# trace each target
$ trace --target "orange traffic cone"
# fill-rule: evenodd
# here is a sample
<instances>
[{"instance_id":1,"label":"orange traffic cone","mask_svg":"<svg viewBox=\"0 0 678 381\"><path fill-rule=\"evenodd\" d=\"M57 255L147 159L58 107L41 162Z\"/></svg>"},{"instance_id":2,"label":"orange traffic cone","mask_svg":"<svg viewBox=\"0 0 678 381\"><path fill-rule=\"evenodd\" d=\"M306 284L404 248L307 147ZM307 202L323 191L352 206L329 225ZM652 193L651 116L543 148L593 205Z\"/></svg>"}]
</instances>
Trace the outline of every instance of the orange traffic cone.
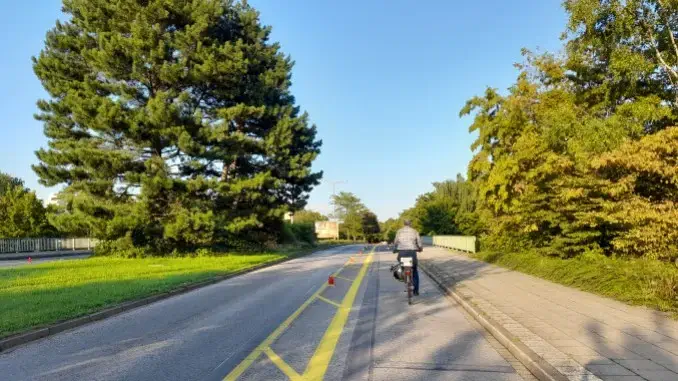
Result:
<instances>
[{"instance_id":1,"label":"orange traffic cone","mask_svg":"<svg viewBox=\"0 0 678 381\"><path fill-rule=\"evenodd\" d=\"M335 285L335 281L334 276L330 275L328 279L328 285L333 286Z\"/></svg>"}]
</instances>

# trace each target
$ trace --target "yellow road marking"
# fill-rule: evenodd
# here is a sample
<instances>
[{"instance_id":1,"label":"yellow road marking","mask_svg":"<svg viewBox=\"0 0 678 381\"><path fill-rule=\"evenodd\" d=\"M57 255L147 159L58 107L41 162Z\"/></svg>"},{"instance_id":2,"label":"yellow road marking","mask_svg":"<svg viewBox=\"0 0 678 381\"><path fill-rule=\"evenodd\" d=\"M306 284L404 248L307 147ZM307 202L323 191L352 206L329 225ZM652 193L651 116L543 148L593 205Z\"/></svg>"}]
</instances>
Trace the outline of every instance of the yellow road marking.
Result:
<instances>
[{"instance_id":1,"label":"yellow road marking","mask_svg":"<svg viewBox=\"0 0 678 381\"><path fill-rule=\"evenodd\" d=\"M338 308L340 307L340 304L330 299L326 298L321 295L318 295L318 299L323 301L329 304L333 305Z\"/></svg>"},{"instance_id":2,"label":"yellow road marking","mask_svg":"<svg viewBox=\"0 0 678 381\"><path fill-rule=\"evenodd\" d=\"M272 333L258 346L235 368L224 378L224 381L234 381L244 373L247 368L252 365L262 352L274 342L304 310L329 286L325 283L308 299ZM333 274L335 276L343 270L343 266Z\"/></svg>"},{"instance_id":3,"label":"yellow road marking","mask_svg":"<svg viewBox=\"0 0 678 381\"><path fill-rule=\"evenodd\" d=\"M287 376L289 377L290 381L302 380L302 376L296 372L293 368L278 356L270 347L265 347L264 351L272 362Z\"/></svg>"},{"instance_id":4,"label":"yellow road marking","mask_svg":"<svg viewBox=\"0 0 678 381\"><path fill-rule=\"evenodd\" d=\"M355 280L350 278L339 276L335 276L335 278L344 280L352 282L353 281Z\"/></svg>"},{"instance_id":5,"label":"yellow road marking","mask_svg":"<svg viewBox=\"0 0 678 381\"><path fill-rule=\"evenodd\" d=\"M235 368L222 380L227 381L235 381L253 364L262 353L266 353L273 363L277 366L292 380L321 380L326 372L342 331L346 322L361 283L371 262L376 245L372 249L369 256L365 258L358 275L349 289L341 304L337 305L338 310L320 342L303 375L299 374L271 350L270 345L279 338L295 319L317 298L335 304L337 303L321 296L329 284L325 283L291 315L282 323ZM341 271L349 264L354 263L352 257L348 262L331 275L336 278ZM288 371L295 372L287 374Z\"/></svg>"},{"instance_id":6,"label":"yellow road marking","mask_svg":"<svg viewBox=\"0 0 678 381\"><path fill-rule=\"evenodd\" d=\"M364 261L359 273L342 302L341 306L338 310L320 342L305 371L303 376L305 380L310 380L314 381L323 379L336 348L339 339L348 318L351 309L363 279L372 260L373 248L369 255Z\"/></svg>"}]
</instances>

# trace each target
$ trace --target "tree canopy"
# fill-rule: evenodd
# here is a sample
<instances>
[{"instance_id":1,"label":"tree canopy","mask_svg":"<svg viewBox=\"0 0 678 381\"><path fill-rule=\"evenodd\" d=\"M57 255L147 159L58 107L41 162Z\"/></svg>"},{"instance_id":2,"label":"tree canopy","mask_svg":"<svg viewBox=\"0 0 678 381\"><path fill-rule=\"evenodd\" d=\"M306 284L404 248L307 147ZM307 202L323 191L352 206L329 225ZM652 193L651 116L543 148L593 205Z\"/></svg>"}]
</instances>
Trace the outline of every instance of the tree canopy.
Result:
<instances>
[{"instance_id":1,"label":"tree canopy","mask_svg":"<svg viewBox=\"0 0 678 381\"><path fill-rule=\"evenodd\" d=\"M468 180L436 184L433 192L420 196L414 206L400 216L411 218L423 234L479 234L484 247L510 251L534 249L548 255L570 257L586 253L674 260L678 259L678 140L678 42L678 2L663 0L603 1L597 0L566 0L563 5L569 16L563 54L523 52L525 58L515 82L505 93L491 87L467 101L459 115L473 117L469 130L477 136L471 147L473 155L468 167ZM463 189L464 196L451 196L457 189Z\"/></svg>"},{"instance_id":2,"label":"tree canopy","mask_svg":"<svg viewBox=\"0 0 678 381\"><path fill-rule=\"evenodd\" d=\"M340 220L344 220L348 215L353 214L358 214L365 210L366 208L359 198L354 194L350 192L339 192L341 193L332 196L331 202L335 209L334 217Z\"/></svg>"},{"instance_id":3,"label":"tree canopy","mask_svg":"<svg viewBox=\"0 0 678 381\"><path fill-rule=\"evenodd\" d=\"M317 221L327 221L328 217L316 211L304 209L294 213L294 223L314 223Z\"/></svg>"},{"instance_id":4,"label":"tree canopy","mask_svg":"<svg viewBox=\"0 0 678 381\"><path fill-rule=\"evenodd\" d=\"M433 183L434 190L418 197L413 207L402 212L398 221L390 221L384 228L388 239L402 224L402 220L407 219L412 220L412 226L419 231L421 235L475 234L477 229L474 215L475 207L475 196L471 185L462 175L458 174L456 179Z\"/></svg>"},{"instance_id":5,"label":"tree canopy","mask_svg":"<svg viewBox=\"0 0 678 381\"><path fill-rule=\"evenodd\" d=\"M260 23L258 12L244 1L181 0L116 1L96 0L64 0L63 11L69 16L67 22L59 22L47 35L44 49L34 60L34 70L50 98L37 102L49 146L36 152L40 163L33 167L44 186L66 185L62 196L67 207L56 221L64 226L86 225L95 237L158 250L205 245L243 237L278 236L285 212L302 209L313 186L319 183L322 174L310 168L321 147L307 114L301 112L290 91L292 60L281 52L279 44L269 40L271 28Z\"/></svg>"},{"instance_id":6,"label":"tree canopy","mask_svg":"<svg viewBox=\"0 0 678 381\"><path fill-rule=\"evenodd\" d=\"M24 238L46 236L54 235L56 233L49 223L46 216L46 210L40 200L36 197L35 193L25 188L22 180L7 174L0 172L0 222L0 238Z\"/></svg>"}]
</instances>

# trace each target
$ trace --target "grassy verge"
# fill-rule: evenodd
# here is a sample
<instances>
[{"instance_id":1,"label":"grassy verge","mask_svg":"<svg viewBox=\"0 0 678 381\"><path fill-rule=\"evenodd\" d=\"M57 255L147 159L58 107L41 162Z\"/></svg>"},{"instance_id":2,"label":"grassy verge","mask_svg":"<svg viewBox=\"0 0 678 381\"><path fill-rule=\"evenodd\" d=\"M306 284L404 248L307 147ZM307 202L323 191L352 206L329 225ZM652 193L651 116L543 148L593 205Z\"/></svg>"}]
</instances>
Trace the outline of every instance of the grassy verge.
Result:
<instances>
[{"instance_id":1,"label":"grassy verge","mask_svg":"<svg viewBox=\"0 0 678 381\"><path fill-rule=\"evenodd\" d=\"M678 317L678 268L674 265L653 260L608 258L603 256L584 255L573 259L563 259L547 257L533 252L510 253L482 252L473 256L478 259L549 280L558 283L612 298L629 304L645 306L670 313L674 318Z\"/></svg>"},{"instance_id":2,"label":"grassy verge","mask_svg":"<svg viewBox=\"0 0 678 381\"><path fill-rule=\"evenodd\" d=\"M62 261L12 268L0 269L0 338L41 326L85 315L125 301L138 299L223 275L281 259L300 256L331 245L322 244L315 248L307 247L302 249L289 247L278 252L259 254L236 254L208 257L180 258L153 258L131 259L100 257L70 261Z\"/></svg>"}]
</instances>

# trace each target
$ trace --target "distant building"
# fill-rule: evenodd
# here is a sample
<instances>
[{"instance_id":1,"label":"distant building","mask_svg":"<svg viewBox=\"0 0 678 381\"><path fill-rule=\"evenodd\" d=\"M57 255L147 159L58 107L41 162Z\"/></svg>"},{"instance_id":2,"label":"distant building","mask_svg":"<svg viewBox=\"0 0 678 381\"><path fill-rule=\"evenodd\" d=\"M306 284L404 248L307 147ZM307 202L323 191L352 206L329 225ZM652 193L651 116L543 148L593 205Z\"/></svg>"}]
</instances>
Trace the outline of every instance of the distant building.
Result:
<instances>
[{"instance_id":1,"label":"distant building","mask_svg":"<svg viewBox=\"0 0 678 381\"><path fill-rule=\"evenodd\" d=\"M339 239L339 223L332 221L316 221L315 224L315 231L317 238L322 239Z\"/></svg>"}]
</instances>

